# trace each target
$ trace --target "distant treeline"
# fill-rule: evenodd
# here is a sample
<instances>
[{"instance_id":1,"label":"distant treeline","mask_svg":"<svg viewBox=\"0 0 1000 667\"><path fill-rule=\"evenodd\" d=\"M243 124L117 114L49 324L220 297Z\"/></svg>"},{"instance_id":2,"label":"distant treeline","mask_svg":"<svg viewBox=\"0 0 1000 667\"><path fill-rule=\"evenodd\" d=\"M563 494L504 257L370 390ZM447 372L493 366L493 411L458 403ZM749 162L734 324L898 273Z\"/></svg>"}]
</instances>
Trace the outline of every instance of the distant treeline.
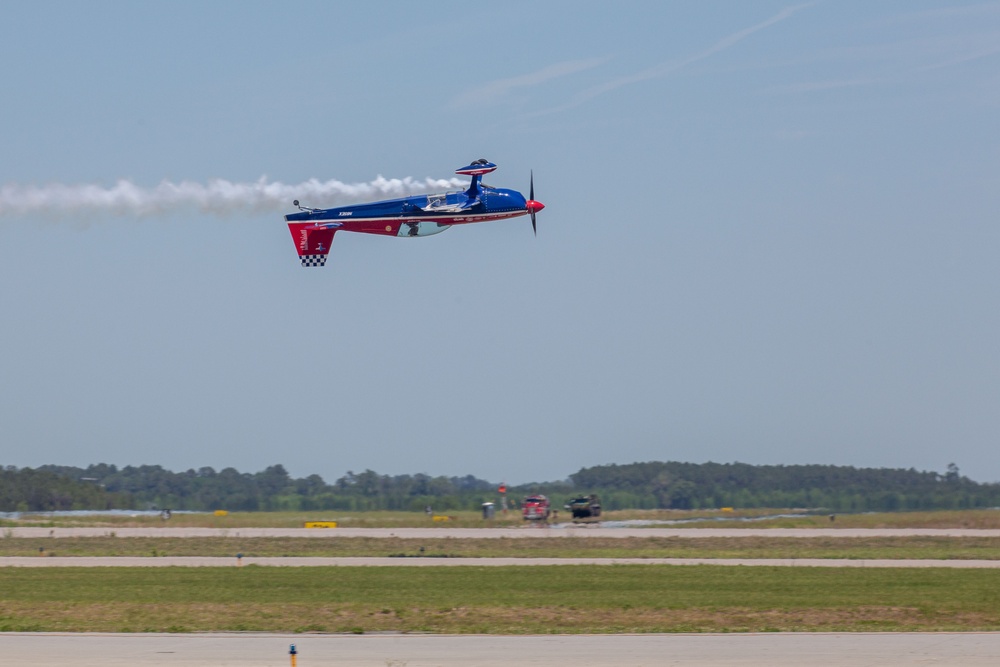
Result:
<instances>
[{"instance_id":1,"label":"distant treeline","mask_svg":"<svg viewBox=\"0 0 1000 667\"><path fill-rule=\"evenodd\" d=\"M349 472L329 485L317 474L297 479L292 478L282 465L273 465L258 473L242 473L231 467L217 471L209 466L175 473L157 465L128 466L121 468L107 464L97 464L84 468L50 465L42 466L37 470L78 480L85 480L120 499L131 509L163 508L207 511L221 508L235 511L328 510L362 511L383 509L396 510L422 510L428 505L443 510L479 507L481 499L497 489L495 484L472 477L432 477L425 474L390 476L367 470L361 473Z\"/></svg>"},{"instance_id":2,"label":"distant treeline","mask_svg":"<svg viewBox=\"0 0 1000 667\"><path fill-rule=\"evenodd\" d=\"M110 509L128 507L132 504L132 499L127 496L110 492L90 482L42 469L33 470L29 468L19 469L12 466L0 469L0 511L40 511L90 509Z\"/></svg>"},{"instance_id":3,"label":"distant treeline","mask_svg":"<svg viewBox=\"0 0 1000 667\"><path fill-rule=\"evenodd\" d=\"M1000 484L981 484L962 476L954 463L949 464L945 474L908 469L866 468L825 465L767 465L661 462L587 467L570 476L571 487L599 491L606 507L698 509L723 507L746 508L818 508L846 512L982 508L1000 506Z\"/></svg>"},{"instance_id":4,"label":"distant treeline","mask_svg":"<svg viewBox=\"0 0 1000 667\"><path fill-rule=\"evenodd\" d=\"M436 511L478 508L483 501L499 501L498 484L471 476L383 475L369 469L359 473L349 472L329 485L318 475L295 479L279 464L256 473L242 473L231 467L217 471L209 467L173 472L156 465L118 467L104 463L83 467L47 465L36 469L8 467L0 470L0 511L31 511L69 509L163 509L256 511L261 510L311 511L316 510L422 510L429 505ZM513 506L527 493L549 494L557 507L580 494L599 493L605 509L672 509L789 507L814 508L842 512L980 508L1000 506L1000 484L980 484L961 475L953 463L944 474L898 469L879 469L818 465L760 466L745 464L651 462L583 468L564 481L509 486L507 495Z\"/></svg>"}]
</instances>

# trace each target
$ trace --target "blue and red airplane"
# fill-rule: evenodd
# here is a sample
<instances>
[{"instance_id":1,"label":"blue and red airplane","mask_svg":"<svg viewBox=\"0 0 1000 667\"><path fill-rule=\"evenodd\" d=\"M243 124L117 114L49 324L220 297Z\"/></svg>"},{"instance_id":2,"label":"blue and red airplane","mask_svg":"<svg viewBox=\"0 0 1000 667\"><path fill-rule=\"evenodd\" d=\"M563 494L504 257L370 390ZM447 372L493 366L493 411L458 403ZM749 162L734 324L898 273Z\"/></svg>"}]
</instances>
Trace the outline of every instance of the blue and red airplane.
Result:
<instances>
[{"instance_id":1,"label":"blue and red airplane","mask_svg":"<svg viewBox=\"0 0 1000 667\"><path fill-rule=\"evenodd\" d=\"M457 170L455 174L472 176L469 189L439 194L424 195L325 209L318 209L301 206L297 199L292 203L301 210L285 217L303 267L324 266L336 231L345 231L403 237L427 236L441 232L454 225L491 221L529 215L536 235L536 213L545 207L534 199L533 173L531 177L529 195L527 199L519 192L509 189L495 188L482 183L482 176L497 169L497 165L483 158Z\"/></svg>"}]
</instances>

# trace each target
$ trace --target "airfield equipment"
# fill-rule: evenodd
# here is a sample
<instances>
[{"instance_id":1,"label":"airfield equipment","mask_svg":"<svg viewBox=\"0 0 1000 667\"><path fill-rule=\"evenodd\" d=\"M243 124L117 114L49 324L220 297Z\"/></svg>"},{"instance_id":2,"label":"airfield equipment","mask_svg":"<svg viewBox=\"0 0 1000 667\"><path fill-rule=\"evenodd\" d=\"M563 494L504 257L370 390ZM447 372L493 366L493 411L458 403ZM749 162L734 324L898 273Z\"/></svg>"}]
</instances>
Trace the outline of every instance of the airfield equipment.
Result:
<instances>
[{"instance_id":1,"label":"airfield equipment","mask_svg":"<svg viewBox=\"0 0 1000 667\"><path fill-rule=\"evenodd\" d=\"M539 494L526 497L522 505L522 515L524 520L531 521L547 521L550 515L550 503L548 498L543 495Z\"/></svg>"},{"instance_id":2,"label":"airfield equipment","mask_svg":"<svg viewBox=\"0 0 1000 667\"><path fill-rule=\"evenodd\" d=\"M597 521L600 516L602 511L599 498L595 493L588 496L582 496L574 499L564 507L572 512L572 518L574 522L580 522Z\"/></svg>"}]
</instances>

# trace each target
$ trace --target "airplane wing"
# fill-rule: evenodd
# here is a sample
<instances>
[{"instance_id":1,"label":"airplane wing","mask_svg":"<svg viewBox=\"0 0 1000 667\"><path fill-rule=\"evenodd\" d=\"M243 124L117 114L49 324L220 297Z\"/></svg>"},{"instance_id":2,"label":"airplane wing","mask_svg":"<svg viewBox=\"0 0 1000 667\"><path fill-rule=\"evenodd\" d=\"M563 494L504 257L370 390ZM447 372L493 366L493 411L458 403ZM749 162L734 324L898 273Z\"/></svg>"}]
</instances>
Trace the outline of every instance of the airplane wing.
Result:
<instances>
[{"instance_id":1,"label":"airplane wing","mask_svg":"<svg viewBox=\"0 0 1000 667\"><path fill-rule=\"evenodd\" d=\"M302 267L324 266L331 246L334 234L341 225L340 223L289 222L288 226L296 247Z\"/></svg>"}]
</instances>

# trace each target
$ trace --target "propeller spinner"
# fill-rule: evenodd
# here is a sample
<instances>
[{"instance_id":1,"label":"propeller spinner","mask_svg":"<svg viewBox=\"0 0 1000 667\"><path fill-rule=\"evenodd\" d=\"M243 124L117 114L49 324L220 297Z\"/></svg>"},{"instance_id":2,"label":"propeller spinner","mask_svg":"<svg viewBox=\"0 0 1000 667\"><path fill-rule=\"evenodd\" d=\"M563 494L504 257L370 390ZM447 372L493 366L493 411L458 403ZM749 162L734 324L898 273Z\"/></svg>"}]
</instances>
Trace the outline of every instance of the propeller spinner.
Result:
<instances>
[{"instance_id":1,"label":"propeller spinner","mask_svg":"<svg viewBox=\"0 0 1000 667\"><path fill-rule=\"evenodd\" d=\"M530 215L533 231L536 237L537 235L536 218L536 212L545 208L545 205L534 199L533 175L533 171L532 169L530 183L529 198L526 204L526 208Z\"/></svg>"}]
</instances>

